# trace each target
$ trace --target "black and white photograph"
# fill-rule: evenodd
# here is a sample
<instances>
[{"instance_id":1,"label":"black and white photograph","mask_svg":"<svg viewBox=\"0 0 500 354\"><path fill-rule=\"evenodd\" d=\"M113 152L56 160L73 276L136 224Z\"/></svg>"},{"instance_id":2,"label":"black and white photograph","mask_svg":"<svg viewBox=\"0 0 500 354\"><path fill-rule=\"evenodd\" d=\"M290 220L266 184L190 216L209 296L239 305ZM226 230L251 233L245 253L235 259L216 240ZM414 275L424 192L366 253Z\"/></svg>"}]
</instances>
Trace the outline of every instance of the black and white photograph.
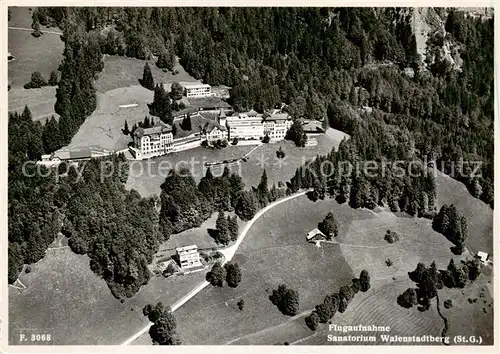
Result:
<instances>
[{"instance_id":1,"label":"black and white photograph","mask_svg":"<svg viewBox=\"0 0 500 354\"><path fill-rule=\"evenodd\" d=\"M495 112L495 7L426 7L325 4L278 5L179 5L124 2L115 6L62 1L52 6L2 4L6 78L2 74L4 101L2 128L2 245L3 279L1 351L79 352L82 346L104 346L118 354L128 346L149 354L157 345L229 347L215 349L230 352L232 346L270 346L282 352L329 347L327 353L350 350L345 347L423 346L452 352L460 346L471 352L496 352L494 253L494 135L499 112Z\"/></svg>"}]
</instances>

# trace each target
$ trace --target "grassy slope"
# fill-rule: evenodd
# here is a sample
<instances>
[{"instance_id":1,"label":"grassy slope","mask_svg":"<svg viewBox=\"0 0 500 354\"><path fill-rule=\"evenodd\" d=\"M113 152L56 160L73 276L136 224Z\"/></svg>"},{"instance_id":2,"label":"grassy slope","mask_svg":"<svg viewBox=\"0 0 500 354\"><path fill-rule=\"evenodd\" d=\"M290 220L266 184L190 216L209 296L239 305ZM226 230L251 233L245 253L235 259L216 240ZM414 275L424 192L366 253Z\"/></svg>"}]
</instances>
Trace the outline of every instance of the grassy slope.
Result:
<instances>
[{"instance_id":1,"label":"grassy slope","mask_svg":"<svg viewBox=\"0 0 500 354\"><path fill-rule=\"evenodd\" d=\"M439 207L444 204L454 204L459 212L463 214L467 219L469 227L469 236L466 243L471 248L473 252L483 251L489 253L493 253L493 210L486 204L480 200L473 197L462 183L442 174L438 173L436 180L437 186Z\"/></svg>"},{"instance_id":2,"label":"grassy slope","mask_svg":"<svg viewBox=\"0 0 500 354\"><path fill-rule=\"evenodd\" d=\"M9 286L9 344L17 344L20 329L29 328L40 333L50 333L53 339L50 344L73 345L119 344L125 339L143 327L146 319L142 314L142 309L146 304L161 301L165 304L172 304L200 283L205 276L202 272L183 277L165 278L156 276L132 298L126 300L123 304L114 298L104 281L96 276L90 269L88 256L76 255L67 248L58 250L49 250L46 257L32 266L33 272L21 275L21 280L28 288L21 293Z\"/></svg>"},{"instance_id":3,"label":"grassy slope","mask_svg":"<svg viewBox=\"0 0 500 354\"><path fill-rule=\"evenodd\" d=\"M12 88L8 93L8 103L9 111L14 111L21 112L27 104L31 112L34 120L38 120L43 123L53 115L57 118L60 116L54 112L54 105L56 101L56 86L50 86L37 89Z\"/></svg>"},{"instance_id":4,"label":"grassy slope","mask_svg":"<svg viewBox=\"0 0 500 354\"><path fill-rule=\"evenodd\" d=\"M128 143L132 141L131 137L121 133L126 119L130 128L136 123L144 120L145 115L149 116L148 102L152 102L153 98L153 93L139 85L114 89L103 93L97 93L97 109L87 118L73 138L70 144L62 149L75 149L92 146L99 146L105 149L112 150L121 150L127 148ZM135 107L121 108L120 105L134 104L133 103L139 104ZM155 117L155 121L160 120Z\"/></svg>"},{"instance_id":5,"label":"grassy slope","mask_svg":"<svg viewBox=\"0 0 500 354\"><path fill-rule=\"evenodd\" d=\"M47 87L39 89L24 90L23 85L30 81L31 75L34 71L40 71L47 81L51 71L57 71L62 58L64 44L61 40L59 35L55 34L44 34L38 38L33 37L30 31L8 29L8 51L14 55L15 60L8 63L8 81L12 88L8 93L8 101L9 111L21 111L27 104L31 110L34 119L43 121L48 117L54 113L55 95L55 87ZM8 27L31 28L31 17L32 13L28 7L11 7L12 15L11 19L8 23ZM58 29L51 29L58 31Z\"/></svg>"},{"instance_id":6,"label":"grassy slope","mask_svg":"<svg viewBox=\"0 0 500 354\"><path fill-rule=\"evenodd\" d=\"M331 147L338 147L343 137L332 130L331 134L316 136L318 143L316 147L299 148L289 141L285 141L269 144L262 144L253 151L246 162L229 166L231 172L237 173L241 176L247 187L254 186L259 183L264 167L267 173L269 184L288 181L294 175L296 168L306 161L312 159L319 154L325 154L331 151ZM130 189L135 189L143 196L150 196L160 193L160 187L168 173L169 167L188 167L197 181L204 176L206 171L205 162L218 161L241 157L255 148L255 146L230 146L221 150L214 149L198 148L179 152L148 160L135 161L131 164L129 177L126 186ZM210 168L214 176L222 175L223 165ZM281 146L286 155L282 161L277 161L276 152Z\"/></svg>"},{"instance_id":7,"label":"grassy slope","mask_svg":"<svg viewBox=\"0 0 500 354\"><path fill-rule=\"evenodd\" d=\"M147 61L139 59L115 56L105 55L104 61L105 65L104 70L100 73L95 85L98 92L104 92L118 88L135 85L139 85L138 79L142 78L144 66ZM150 67L152 72L155 83L166 83L176 81L185 81L194 82L198 81L191 76L179 65L174 68L179 71L179 74L174 75L164 72L155 65L154 61L148 61Z\"/></svg>"},{"instance_id":8,"label":"grassy slope","mask_svg":"<svg viewBox=\"0 0 500 354\"><path fill-rule=\"evenodd\" d=\"M241 265L243 276L242 282L235 290L228 287L220 288L209 288L203 291L176 312L180 332L186 344L224 344L237 338L268 329L279 328L281 323L289 321L289 317L282 315L268 299L271 292L282 282L299 291L301 311L311 310L326 294L334 291L352 280L351 270L344 261L338 246L328 245L319 248L305 241L305 234L316 226L328 211L333 210L344 230L352 219L371 219L372 214L365 211L354 211L348 207L329 200L312 203L305 197L300 197L276 207L256 221L234 258ZM245 310L240 312L235 304L241 297L245 300ZM209 330L217 327L217 331Z\"/></svg>"}]
</instances>

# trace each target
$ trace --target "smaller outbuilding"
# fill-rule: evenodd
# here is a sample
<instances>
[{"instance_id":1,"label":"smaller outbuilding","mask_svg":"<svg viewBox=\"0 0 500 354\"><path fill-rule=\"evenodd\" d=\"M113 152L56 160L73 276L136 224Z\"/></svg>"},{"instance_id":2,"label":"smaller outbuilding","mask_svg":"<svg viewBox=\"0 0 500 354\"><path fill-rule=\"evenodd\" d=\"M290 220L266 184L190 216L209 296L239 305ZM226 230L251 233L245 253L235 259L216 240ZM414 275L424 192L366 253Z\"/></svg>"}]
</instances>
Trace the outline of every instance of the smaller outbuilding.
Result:
<instances>
[{"instance_id":1,"label":"smaller outbuilding","mask_svg":"<svg viewBox=\"0 0 500 354\"><path fill-rule=\"evenodd\" d=\"M326 240L326 235L317 228L315 228L309 232L306 236L306 240L309 242L314 243L320 240Z\"/></svg>"},{"instance_id":2,"label":"smaller outbuilding","mask_svg":"<svg viewBox=\"0 0 500 354\"><path fill-rule=\"evenodd\" d=\"M488 260L489 256L488 253L487 253L480 251L478 251L476 256L480 259L483 264L486 264L490 261Z\"/></svg>"}]
</instances>

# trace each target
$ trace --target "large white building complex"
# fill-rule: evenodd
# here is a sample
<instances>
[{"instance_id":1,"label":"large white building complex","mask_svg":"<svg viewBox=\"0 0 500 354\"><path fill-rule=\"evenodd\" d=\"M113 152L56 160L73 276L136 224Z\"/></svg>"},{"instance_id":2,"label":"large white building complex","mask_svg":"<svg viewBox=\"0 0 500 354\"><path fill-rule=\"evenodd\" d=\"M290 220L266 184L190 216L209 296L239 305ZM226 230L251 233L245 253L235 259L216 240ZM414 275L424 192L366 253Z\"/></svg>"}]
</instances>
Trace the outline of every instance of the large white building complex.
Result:
<instances>
[{"instance_id":1,"label":"large white building complex","mask_svg":"<svg viewBox=\"0 0 500 354\"><path fill-rule=\"evenodd\" d=\"M227 118L227 125L229 129L231 139L237 138L243 140L258 140L264 138L264 132L263 115L256 112L252 110L248 112L235 114Z\"/></svg>"},{"instance_id":2,"label":"large white building complex","mask_svg":"<svg viewBox=\"0 0 500 354\"><path fill-rule=\"evenodd\" d=\"M207 84L188 83L184 83L180 85L184 88L184 92L187 98L198 98L212 96L211 90L211 86Z\"/></svg>"},{"instance_id":3,"label":"large white building complex","mask_svg":"<svg viewBox=\"0 0 500 354\"><path fill-rule=\"evenodd\" d=\"M293 123L289 115L278 110L263 114L258 113L252 110L248 112L234 114L227 117L225 112L222 108L218 114L210 113L196 113L190 117L198 123L191 132L187 132L174 138L171 126L160 121L150 128L137 128L133 134L133 144L130 148L130 152L135 159L144 159L164 155L169 153L199 147L204 140L210 145L218 141L241 140L255 140L258 144L265 136L269 136L270 141L278 141L283 139Z\"/></svg>"},{"instance_id":4,"label":"large white building complex","mask_svg":"<svg viewBox=\"0 0 500 354\"><path fill-rule=\"evenodd\" d=\"M238 113L227 118L227 124L229 131L229 135L231 139L235 138L245 140L261 140L264 136L268 135L270 139L275 141L284 139L287 131L291 127L293 123L290 116L286 113L273 112L269 114L260 114L253 110L243 113Z\"/></svg>"},{"instance_id":5,"label":"large white building complex","mask_svg":"<svg viewBox=\"0 0 500 354\"><path fill-rule=\"evenodd\" d=\"M193 267L202 266L199 255L198 250L196 245L187 246L181 247L176 248L176 252L179 262L181 269L191 268Z\"/></svg>"},{"instance_id":6,"label":"large white building complex","mask_svg":"<svg viewBox=\"0 0 500 354\"><path fill-rule=\"evenodd\" d=\"M137 128L134 132L133 136L134 144L130 149L134 157L137 159L147 158L166 154L172 151L174 147L173 142L172 128L171 126L160 121L150 128Z\"/></svg>"}]
</instances>

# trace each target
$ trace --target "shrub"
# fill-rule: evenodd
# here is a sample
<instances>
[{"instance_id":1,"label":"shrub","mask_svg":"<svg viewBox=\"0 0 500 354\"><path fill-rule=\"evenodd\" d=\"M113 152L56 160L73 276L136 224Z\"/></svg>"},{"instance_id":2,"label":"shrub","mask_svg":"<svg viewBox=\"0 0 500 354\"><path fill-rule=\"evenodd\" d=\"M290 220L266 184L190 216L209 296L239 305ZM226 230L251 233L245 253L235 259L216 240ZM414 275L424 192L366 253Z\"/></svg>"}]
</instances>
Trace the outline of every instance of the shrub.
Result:
<instances>
[{"instance_id":1,"label":"shrub","mask_svg":"<svg viewBox=\"0 0 500 354\"><path fill-rule=\"evenodd\" d=\"M39 71L36 71L32 73L30 82L24 85L24 88L27 89L36 88L40 88L44 86L47 86L47 82L46 81L43 77Z\"/></svg>"},{"instance_id":2,"label":"shrub","mask_svg":"<svg viewBox=\"0 0 500 354\"><path fill-rule=\"evenodd\" d=\"M243 310L244 308L244 304L245 304L243 299L240 299L237 303L237 305L239 309L239 310Z\"/></svg>"},{"instance_id":3,"label":"shrub","mask_svg":"<svg viewBox=\"0 0 500 354\"><path fill-rule=\"evenodd\" d=\"M316 312L313 311L310 315L305 318L305 322L308 327L312 330L314 331L317 329L319 322L319 317Z\"/></svg>"},{"instance_id":4,"label":"shrub","mask_svg":"<svg viewBox=\"0 0 500 354\"><path fill-rule=\"evenodd\" d=\"M385 235L384 238L387 242L391 244L396 242L399 241L399 235L395 232L388 230L387 230Z\"/></svg>"},{"instance_id":5,"label":"shrub","mask_svg":"<svg viewBox=\"0 0 500 354\"><path fill-rule=\"evenodd\" d=\"M269 135L266 134L262 140L263 143L268 143L270 142L270 138Z\"/></svg>"},{"instance_id":6,"label":"shrub","mask_svg":"<svg viewBox=\"0 0 500 354\"><path fill-rule=\"evenodd\" d=\"M32 270L31 266L28 265L25 270L25 273L28 274L32 271Z\"/></svg>"},{"instance_id":7,"label":"shrub","mask_svg":"<svg viewBox=\"0 0 500 354\"><path fill-rule=\"evenodd\" d=\"M449 309L453 307L452 300L448 299L450 300L445 300L444 303L444 307L447 309Z\"/></svg>"},{"instance_id":8,"label":"shrub","mask_svg":"<svg viewBox=\"0 0 500 354\"><path fill-rule=\"evenodd\" d=\"M392 266L393 264L392 260L389 258L385 261L385 262L388 267Z\"/></svg>"},{"instance_id":9,"label":"shrub","mask_svg":"<svg viewBox=\"0 0 500 354\"><path fill-rule=\"evenodd\" d=\"M403 294L399 295L397 299L397 303L401 306L407 308L411 308L412 306L417 304L417 295L415 289L411 288L408 288Z\"/></svg>"},{"instance_id":10,"label":"shrub","mask_svg":"<svg viewBox=\"0 0 500 354\"><path fill-rule=\"evenodd\" d=\"M232 145L237 145L239 141L239 140L236 136L232 141Z\"/></svg>"},{"instance_id":11,"label":"shrub","mask_svg":"<svg viewBox=\"0 0 500 354\"><path fill-rule=\"evenodd\" d=\"M300 308L299 303L299 296L298 292L292 289L287 288L284 284L279 285L277 290L273 290L272 295L269 297L272 303L277 306L282 313L286 315L293 316L298 313Z\"/></svg>"}]
</instances>

